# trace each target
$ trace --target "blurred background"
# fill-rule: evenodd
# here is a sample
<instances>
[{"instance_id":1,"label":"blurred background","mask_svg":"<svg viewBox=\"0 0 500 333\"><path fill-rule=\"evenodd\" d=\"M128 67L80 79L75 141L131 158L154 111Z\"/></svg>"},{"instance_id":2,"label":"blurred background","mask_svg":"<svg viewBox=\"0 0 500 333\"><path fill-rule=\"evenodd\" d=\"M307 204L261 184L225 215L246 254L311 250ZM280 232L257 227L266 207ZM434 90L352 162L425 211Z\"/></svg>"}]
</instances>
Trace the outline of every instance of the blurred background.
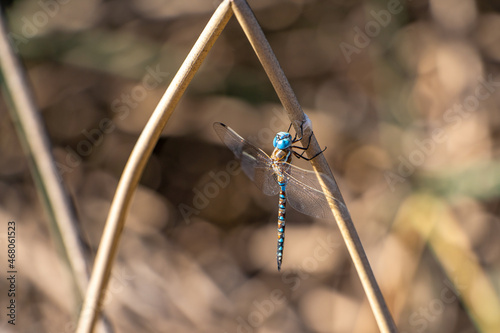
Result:
<instances>
[{"instance_id":1,"label":"blurred background","mask_svg":"<svg viewBox=\"0 0 500 333\"><path fill-rule=\"evenodd\" d=\"M487 332L500 333L500 241L500 169L497 163L500 153L500 1L446 0L323 1L307 0L254 0L249 2L312 125L341 189L377 279L400 332ZM211 125L221 120L270 154L274 133L288 128L289 122L274 91L234 16L223 32L168 123L146 169L127 220L104 309L116 332L379 332L335 221L314 219L288 208L286 242L282 272L275 269L277 198L265 197L236 166L230 151L221 144ZM78 227L91 267L117 183L128 157L146 121L219 2L195 0L129 0L125 1L17 0L5 7L11 39L24 63L51 142L60 175L72 198L79 222ZM18 221L18 324L7 325L2 310L1 332L73 332L80 305L61 247L37 194L31 172L3 98L0 107L0 221ZM6 305L7 280L0 281L2 308Z\"/></svg>"}]
</instances>

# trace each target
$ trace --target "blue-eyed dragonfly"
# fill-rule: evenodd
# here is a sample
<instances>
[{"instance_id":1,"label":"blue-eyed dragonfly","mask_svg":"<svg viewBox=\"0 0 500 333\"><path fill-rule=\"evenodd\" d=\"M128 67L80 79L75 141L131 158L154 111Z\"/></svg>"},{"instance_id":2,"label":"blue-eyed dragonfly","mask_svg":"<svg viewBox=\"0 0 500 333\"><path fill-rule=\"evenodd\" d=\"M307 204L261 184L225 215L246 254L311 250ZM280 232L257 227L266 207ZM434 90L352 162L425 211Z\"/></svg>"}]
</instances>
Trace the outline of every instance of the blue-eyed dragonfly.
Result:
<instances>
[{"instance_id":1,"label":"blue-eyed dragonfly","mask_svg":"<svg viewBox=\"0 0 500 333\"><path fill-rule=\"evenodd\" d=\"M240 161L242 170L265 194L270 196L279 194L278 228L277 261L278 269L280 271L283 257L285 222L285 211L287 200L295 210L314 217L332 219L333 215L327 199L336 201L338 207L343 207L342 200L338 200L336 197L340 198L340 193L334 180L326 175L303 169L291 164L292 155L309 160L317 156L307 158L292 149L300 149L304 151L308 149L292 145L301 140L303 135L297 139L297 133L293 139L289 132L278 132L273 141L274 151L270 157L262 150L253 145L244 139L233 130L222 123L217 122L213 125L215 131L224 143ZM325 194L319 182L319 177L328 189L334 191L333 196Z\"/></svg>"}]
</instances>

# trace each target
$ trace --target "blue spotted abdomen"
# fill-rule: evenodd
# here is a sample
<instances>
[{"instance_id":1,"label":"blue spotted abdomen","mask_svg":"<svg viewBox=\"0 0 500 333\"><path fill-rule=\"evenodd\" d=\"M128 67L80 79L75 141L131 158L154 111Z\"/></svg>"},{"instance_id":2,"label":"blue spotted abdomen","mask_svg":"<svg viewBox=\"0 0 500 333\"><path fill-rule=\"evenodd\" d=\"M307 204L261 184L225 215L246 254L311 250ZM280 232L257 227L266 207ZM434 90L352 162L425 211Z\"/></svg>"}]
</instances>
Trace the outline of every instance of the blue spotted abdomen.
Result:
<instances>
[{"instance_id":1,"label":"blue spotted abdomen","mask_svg":"<svg viewBox=\"0 0 500 333\"><path fill-rule=\"evenodd\" d=\"M285 223L285 219L286 197L285 190L286 184L281 185L280 183L281 189L279 195L279 201L278 224L278 231L277 254L277 262L278 270L280 270L282 262L283 257L284 241Z\"/></svg>"},{"instance_id":2,"label":"blue spotted abdomen","mask_svg":"<svg viewBox=\"0 0 500 333\"><path fill-rule=\"evenodd\" d=\"M291 153L290 148L286 149L280 149L276 148L273 152L271 157L273 161L273 170L275 174L277 183L280 187L279 198L278 225L278 232L277 255L277 262L278 270L280 270L283 258L284 241L285 223L286 194L286 181L284 176L283 169L286 165L278 162L284 162L291 163Z\"/></svg>"}]
</instances>

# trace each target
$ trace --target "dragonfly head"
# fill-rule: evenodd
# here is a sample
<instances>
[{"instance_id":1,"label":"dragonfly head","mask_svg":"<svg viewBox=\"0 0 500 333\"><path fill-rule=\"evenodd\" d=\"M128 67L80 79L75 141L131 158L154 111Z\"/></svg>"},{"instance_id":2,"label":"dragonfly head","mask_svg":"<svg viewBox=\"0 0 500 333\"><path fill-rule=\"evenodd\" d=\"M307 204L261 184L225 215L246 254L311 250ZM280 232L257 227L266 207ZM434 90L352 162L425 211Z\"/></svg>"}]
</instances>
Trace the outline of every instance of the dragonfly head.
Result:
<instances>
[{"instance_id":1,"label":"dragonfly head","mask_svg":"<svg viewBox=\"0 0 500 333\"><path fill-rule=\"evenodd\" d=\"M291 135L287 132L278 132L276 136L273 141L273 145L275 148L282 149L286 149L290 147L292 143L292 139Z\"/></svg>"}]
</instances>

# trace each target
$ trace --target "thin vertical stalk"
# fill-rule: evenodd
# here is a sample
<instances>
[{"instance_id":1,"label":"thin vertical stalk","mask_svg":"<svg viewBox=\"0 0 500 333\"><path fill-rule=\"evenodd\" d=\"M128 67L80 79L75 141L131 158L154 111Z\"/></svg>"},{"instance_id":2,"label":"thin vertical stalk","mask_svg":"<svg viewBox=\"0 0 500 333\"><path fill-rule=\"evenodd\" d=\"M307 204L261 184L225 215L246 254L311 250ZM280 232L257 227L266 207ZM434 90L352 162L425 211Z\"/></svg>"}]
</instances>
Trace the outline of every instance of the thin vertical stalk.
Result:
<instances>
[{"instance_id":1,"label":"thin vertical stalk","mask_svg":"<svg viewBox=\"0 0 500 333\"><path fill-rule=\"evenodd\" d=\"M121 234L130 203L145 166L160 136L161 132L178 103L188 85L201 65L206 56L232 15L232 11L228 0L224 0L219 6L203 31L158 104L140 136L133 150L125 167L113 200L98 250L88 289L81 312L77 329L78 333L91 333L100 310L103 298L110 275L113 262L116 256Z\"/></svg>"},{"instance_id":2,"label":"thin vertical stalk","mask_svg":"<svg viewBox=\"0 0 500 333\"><path fill-rule=\"evenodd\" d=\"M292 89L251 9L245 0L231 0L234 13L251 44L267 74L297 132L300 131L301 124L306 123L302 144L306 146L311 135L310 149L306 152L311 157L321 150L309 124L307 117L304 113ZM375 278L358 235L344 201L338 190L334 188L325 187L325 191L330 194L334 193L344 206L338 205L334 200L330 201L330 206L362 284L381 332L398 332ZM324 156L321 154L311 161L313 168L318 172L331 176L335 180Z\"/></svg>"},{"instance_id":3,"label":"thin vertical stalk","mask_svg":"<svg viewBox=\"0 0 500 333\"><path fill-rule=\"evenodd\" d=\"M23 67L11 47L3 14L0 9L0 67L2 75L4 92L10 105L9 110L22 145L28 156L31 170L38 191L44 207L49 215L49 219L56 227L59 233L56 237L60 237L80 296L84 294L88 283L88 276L83 249L79 240L76 226L77 220L71 207L70 201L59 177L57 171L51 151L51 146L41 118L30 89Z\"/></svg>"}]
</instances>

